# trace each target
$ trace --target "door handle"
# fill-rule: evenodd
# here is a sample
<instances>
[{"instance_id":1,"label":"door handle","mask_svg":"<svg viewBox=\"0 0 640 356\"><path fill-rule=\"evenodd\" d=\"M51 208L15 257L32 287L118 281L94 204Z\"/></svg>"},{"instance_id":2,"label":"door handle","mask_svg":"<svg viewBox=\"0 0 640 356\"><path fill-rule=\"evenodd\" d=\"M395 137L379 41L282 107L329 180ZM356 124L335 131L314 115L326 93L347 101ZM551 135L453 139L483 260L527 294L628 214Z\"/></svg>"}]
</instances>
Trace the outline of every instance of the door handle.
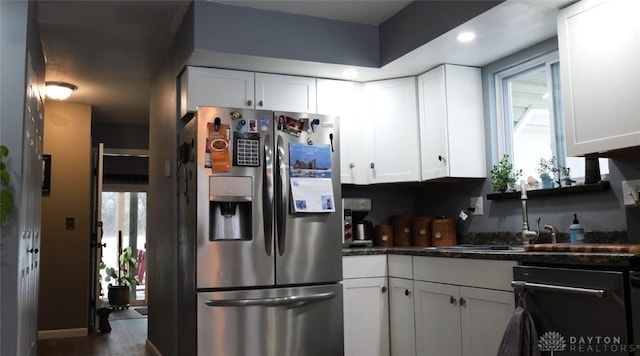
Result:
<instances>
[{"instance_id":1,"label":"door handle","mask_svg":"<svg viewBox=\"0 0 640 356\"><path fill-rule=\"evenodd\" d=\"M594 296L594 297L603 298L607 295L607 291L603 289L595 289L555 285L536 283L527 282L521 281L512 281L511 284L512 287L517 290L528 289L533 289L576 294Z\"/></svg>"},{"instance_id":2,"label":"door handle","mask_svg":"<svg viewBox=\"0 0 640 356\"><path fill-rule=\"evenodd\" d=\"M409 296L410 293L408 289L406 289L404 293L405 296Z\"/></svg>"},{"instance_id":3,"label":"door handle","mask_svg":"<svg viewBox=\"0 0 640 356\"><path fill-rule=\"evenodd\" d=\"M270 298L254 299L241 299L219 300L210 300L205 302L206 305L212 307L232 307L255 306L280 306L296 304L301 304L315 302L333 298L336 296L336 292L327 292L325 293L321 293L304 296L291 296Z\"/></svg>"},{"instance_id":4,"label":"door handle","mask_svg":"<svg viewBox=\"0 0 640 356\"><path fill-rule=\"evenodd\" d=\"M457 301L457 300L454 296L450 296L450 304L455 305L456 305Z\"/></svg>"},{"instance_id":5,"label":"door handle","mask_svg":"<svg viewBox=\"0 0 640 356\"><path fill-rule=\"evenodd\" d=\"M276 151L275 156L276 160L275 164L276 168L276 211L277 217L276 226L278 249L279 254L282 256L285 252L286 218L285 208L286 206L286 200L288 196L287 186L284 181L287 174L287 166L285 160L285 152L283 140L281 136L277 137Z\"/></svg>"},{"instance_id":6,"label":"door handle","mask_svg":"<svg viewBox=\"0 0 640 356\"><path fill-rule=\"evenodd\" d=\"M466 304L466 300L464 298L460 297L459 300L459 302L460 306L464 307Z\"/></svg>"},{"instance_id":7,"label":"door handle","mask_svg":"<svg viewBox=\"0 0 640 356\"><path fill-rule=\"evenodd\" d=\"M265 249L268 256L271 256L273 243L273 196L273 168L272 166L273 152L271 135L266 134L264 141L263 186L263 202L264 222L263 231L265 238Z\"/></svg>"}]
</instances>

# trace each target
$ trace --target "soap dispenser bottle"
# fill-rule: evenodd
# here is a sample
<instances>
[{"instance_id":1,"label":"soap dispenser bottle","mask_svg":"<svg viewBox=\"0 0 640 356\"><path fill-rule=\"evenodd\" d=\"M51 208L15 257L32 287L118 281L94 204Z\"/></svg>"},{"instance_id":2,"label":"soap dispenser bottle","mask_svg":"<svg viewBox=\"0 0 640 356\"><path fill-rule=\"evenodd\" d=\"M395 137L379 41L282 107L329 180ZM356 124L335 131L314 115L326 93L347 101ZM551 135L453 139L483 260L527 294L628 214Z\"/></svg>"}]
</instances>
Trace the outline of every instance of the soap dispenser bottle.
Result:
<instances>
[{"instance_id":1,"label":"soap dispenser bottle","mask_svg":"<svg viewBox=\"0 0 640 356\"><path fill-rule=\"evenodd\" d=\"M577 214L575 212L574 215L573 223L572 223L569 228L569 232L570 242L573 243L583 243L584 241L584 231L579 222L577 218Z\"/></svg>"}]
</instances>

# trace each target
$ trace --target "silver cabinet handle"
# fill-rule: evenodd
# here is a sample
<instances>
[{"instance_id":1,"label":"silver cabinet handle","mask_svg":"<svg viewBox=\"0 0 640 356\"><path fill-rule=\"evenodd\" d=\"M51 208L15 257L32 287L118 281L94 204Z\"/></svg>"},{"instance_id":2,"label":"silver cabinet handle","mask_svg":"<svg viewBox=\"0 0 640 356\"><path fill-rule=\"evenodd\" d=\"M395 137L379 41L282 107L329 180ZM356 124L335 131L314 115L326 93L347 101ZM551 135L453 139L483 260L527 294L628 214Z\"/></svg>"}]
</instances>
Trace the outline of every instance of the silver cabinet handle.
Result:
<instances>
[{"instance_id":1,"label":"silver cabinet handle","mask_svg":"<svg viewBox=\"0 0 640 356\"><path fill-rule=\"evenodd\" d=\"M594 297L603 298L607 295L607 291L603 289L594 289L556 285L544 284L527 282L523 281L512 281L510 285L516 289L533 289L576 294L594 296Z\"/></svg>"},{"instance_id":2,"label":"silver cabinet handle","mask_svg":"<svg viewBox=\"0 0 640 356\"><path fill-rule=\"evenodd\" d=\"M384 293L387 291L387 287L385 286L384 285L381 289L381 292Z\"/></svg>"},{"instance_id":3,"label":"silver cabinet handle","mask_svg":"<svg viewBox=\"0 0 640 356\"><path fill-rule=\"evenodd\" d=\"M205 302L206 305L212 307L226 307L249 306L278 306L304 303L308 303L320 301L333 298L336 296L336 292L325 292L327 293L322 293L305 296L293 296L269 298L257 299L241 299L219 300L210 300Z\"/></svg>"},{"instance_id":4,"label":"silver cabinet handle","mask_svg":"<svg viewBox=\"0 0 640 356\"><path fill-rule=\"evenodd\" d=\"M375 169L375 165L372 161L370 164L370 168L373 169Z\"/></svg>"},{"instance_id":5,"label":"silver cabinet handle","mask_svg":"<svg viewBox=\"0 0 640 356\"><path fill-rule=\"evenodd\" d=\"M263 105L263 101L261 99L258 104L261 108L262 107L265 105Z\"/></svg>"}]
</instances>

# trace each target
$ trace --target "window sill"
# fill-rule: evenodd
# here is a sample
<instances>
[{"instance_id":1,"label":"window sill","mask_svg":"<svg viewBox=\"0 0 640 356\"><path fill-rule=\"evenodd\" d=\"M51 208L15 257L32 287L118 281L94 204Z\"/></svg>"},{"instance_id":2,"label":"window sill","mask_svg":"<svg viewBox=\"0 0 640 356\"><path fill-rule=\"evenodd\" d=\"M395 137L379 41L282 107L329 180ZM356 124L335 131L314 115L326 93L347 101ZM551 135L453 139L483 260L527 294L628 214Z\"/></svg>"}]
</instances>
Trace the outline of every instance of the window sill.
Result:
<instances>
[{"instance_id":1,"label":"window sill","mask_svg":"<svg viewBox=\"0 0 640 356\"><path fill-rule=\"evenodd\" d=\"M528 198L533 198L547 196L555 196L559 195L592 192L606 191L610 190L610 185L609 181L602 181L597 183L584 185L579 185L567 187L563 187L544 189L536 189L527 191ZM521 192L517 191L518 192L493 193L487 194L487 200L512 200L521 198Z\"/></svg>"}]
</instances>

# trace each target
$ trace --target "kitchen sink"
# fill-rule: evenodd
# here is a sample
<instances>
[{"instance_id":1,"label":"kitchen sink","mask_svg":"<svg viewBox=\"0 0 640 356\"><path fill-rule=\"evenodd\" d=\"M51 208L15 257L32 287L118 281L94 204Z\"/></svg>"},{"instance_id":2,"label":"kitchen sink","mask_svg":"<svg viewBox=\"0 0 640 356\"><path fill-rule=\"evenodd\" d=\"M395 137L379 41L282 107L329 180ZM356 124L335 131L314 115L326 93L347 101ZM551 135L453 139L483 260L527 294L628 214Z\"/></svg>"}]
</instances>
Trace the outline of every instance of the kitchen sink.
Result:
<instances>
[{"instance_id":1,"label":"kitchen sink","mask_svg":"<svg viewBox=\"0 0 640 356\"><path fill-rule=\"evenodd\" d=\"M434 247L430 247L429 249L449 251L472 251L493 252L491 251L500 252L519 252L524 251L524 248L520 246L500 245L474 245L467 244L463 245L444 246Z\"/></svg>"}]
</instances>

